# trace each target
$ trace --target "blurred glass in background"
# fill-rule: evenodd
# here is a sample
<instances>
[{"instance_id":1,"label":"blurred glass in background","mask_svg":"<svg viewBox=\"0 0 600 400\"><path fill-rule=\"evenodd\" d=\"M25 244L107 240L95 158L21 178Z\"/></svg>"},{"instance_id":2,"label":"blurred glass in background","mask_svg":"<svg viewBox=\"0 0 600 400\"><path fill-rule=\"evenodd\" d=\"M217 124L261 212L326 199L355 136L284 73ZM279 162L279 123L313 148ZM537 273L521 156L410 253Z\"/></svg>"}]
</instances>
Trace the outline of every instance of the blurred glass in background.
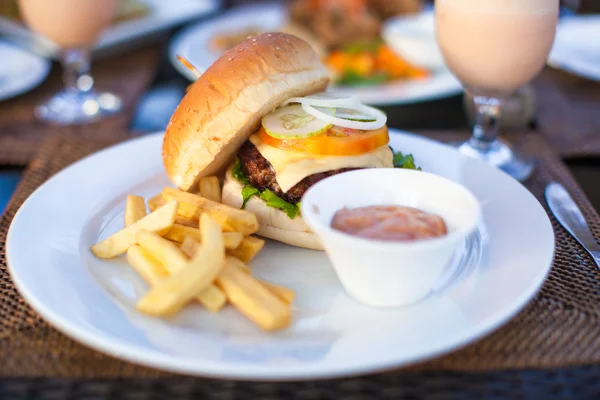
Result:
<instances>
[{"instance_id":1,"label":"blurred glass in background","mask_svg":"<svg viewBox=\"0 0 600 400\"><path fill-rule=\"evenodd\" d=\"M54 0L50 1L28 0L18 0L19 12L24 21L30 28L53 41L61 48L60 61L62 65L65 88L51 97L47 102L36 108L36 116L45 121L62 124L88 123L119 111L122 103L118 97L109 93L99 93L94 90L94 81L90 73L90 50L100 34L113 20L118 0Z\"/></svg>"}]
</instances>

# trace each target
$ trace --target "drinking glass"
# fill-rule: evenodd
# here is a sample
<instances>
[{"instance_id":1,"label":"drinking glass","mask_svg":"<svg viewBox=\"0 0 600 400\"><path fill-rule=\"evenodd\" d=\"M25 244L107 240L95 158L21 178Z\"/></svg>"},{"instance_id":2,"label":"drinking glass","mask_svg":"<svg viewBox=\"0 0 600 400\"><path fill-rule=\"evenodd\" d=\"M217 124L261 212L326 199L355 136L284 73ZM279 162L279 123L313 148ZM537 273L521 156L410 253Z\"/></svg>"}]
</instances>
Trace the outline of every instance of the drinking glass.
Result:
<instances>
[{"instance_id":1,"label":"drinking glass","mask_svg":"<svg viewBox=\"0 0 600 400\"><path fill-rule=\"evenodd\" d=\"M499 138L501 111L502 103L521 87L530 81L543 69L554 40L559 9L559 0L435 0L436 35L442 53L448 66L461 82L468 93L473 97L475 112L475 123L470 140L460 145L459 150L464 154L482 159L506 172L518 180L525 180L533 170L532 160L519 155Z\"/></svg>"},{"instance_id":2,"label":"drinking glass","mask_svg":"<svg viewBox=\"0 0 600 400\"><path fill-rule=\"evenodd\" d=\"M528 84L519 89L514 93L504 99L501 108L502 119L499 121L501 130L522 131L529 129L535 124L536 96L532 85ZM463 97L463 107L467 115L467 119L471 125L475 123L475 106L473 97L469 93L465 93Z\"/></svg>"},{"instance_id":3,"label":"drinking glass","mask_svg":"<svg viewBox=\"0 0 600 400\"><path fill-rule=\"evenodd\" d=\"M47 37L60 47L60 59L63 69L63 79L65 88L51 97L47 102L37 107L35 113L39 119L59 124L78 124L92 122L119 111L122 107L122 101L116 95L109 93L99 93L94 90L94 81L90 73L90 49L96 41L102 30L111 23L116 5L116 0L19 0L19 8L24 20L31 29Z\"/></svg>"}]
</instances>

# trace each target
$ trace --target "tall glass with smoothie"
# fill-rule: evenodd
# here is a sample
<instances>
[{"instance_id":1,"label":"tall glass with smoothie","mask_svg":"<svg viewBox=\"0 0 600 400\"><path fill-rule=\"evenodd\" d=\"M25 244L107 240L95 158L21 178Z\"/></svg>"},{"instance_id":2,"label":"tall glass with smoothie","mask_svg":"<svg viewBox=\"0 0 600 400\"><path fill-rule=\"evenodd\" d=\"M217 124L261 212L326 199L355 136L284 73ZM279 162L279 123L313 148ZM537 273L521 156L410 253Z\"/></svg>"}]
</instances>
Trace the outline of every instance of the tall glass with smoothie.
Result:
<instances>
[{"instance_id":1,"label":"tall glass with smoothie","mask_svg":"<svg viewBox=\"0 0 600 400\"><path fill-rule=\"evenodd\" d=\"M544 66L554 40L559 9L559 0L435 0L436 35L440 48L448 66L474 98L476 113L476 120L471 139L459 148L463 153L481 158L505 171L520 180L526 179L534 168L531 160L520 157L504 143L498 140L500 111L503 100L538 75Z\"/></svg>"},{"instance_id":2,"label":"tall glass with smoothie","mask_svg":"<svg viewBox=\"0 0 600 400\"><path fill-rule=\"evenodd\" d=\"M106 115L114 113L121 109L121 100L111 93L98 93L93 88L94 81L90 73L90 49L97 40L101 32L111 23L116 6L116 0L19 0L19 8L24 20L30 28L53 41L61 48L60 60L64 70L65 89L55 95L47 102L36 109L36 115L40 118L48 121L62 124L85 123L97 120Z\"/></svg>"}]
</instances>

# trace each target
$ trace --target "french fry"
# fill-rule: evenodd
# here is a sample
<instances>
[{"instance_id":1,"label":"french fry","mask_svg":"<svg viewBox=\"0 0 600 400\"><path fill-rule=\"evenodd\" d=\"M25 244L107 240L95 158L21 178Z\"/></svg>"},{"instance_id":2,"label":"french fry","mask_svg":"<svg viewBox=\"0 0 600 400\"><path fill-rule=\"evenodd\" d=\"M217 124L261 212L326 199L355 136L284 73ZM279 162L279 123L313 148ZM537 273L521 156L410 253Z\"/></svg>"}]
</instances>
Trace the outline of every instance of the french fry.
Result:
<instances>
[{"instance_id":1,"label":"french fry","mask_svg":"<svg viewBox=\"0 0 600 400\"><path fill-rule=\"evenodd\" d=\"M190 236L186 236L182 242L180 246L180 250L189 258L193 258L200 246L200 242L192 237Z\"/></svg>"},{"instance_id":2,"label":"french fry","mask_svg":"<svg viewBox=\"0 0 600 400\"><path fill-rule=\"evenodd\" d=\"M200 228L202 235L202 245L191 260L183 267L161 282L151 288L149 292L138 301L137 308L141 312L152 315L166 317L174 314L199 293L210 286L222 270L225 264L225 252L221 229L218 223L206 213L200 220Z\"/></svg>"},{"instance_id":3,"label":"french fry","mask_svg":"<svg viewBox=\"0 0 600 400\"><path fill-rule=\"evenodd\" d=\"M226 266L217 278L217 283L226 294L229 300L238 310L260 326L262 328L268 331L285 328L289 325L291 318L291 310L283 301L250 275L230 263L232 257L227 257Z\"/></svg>"},{"instance_id":4,"label":"french fry","mask_svg":"<svg viewBox=\"0 0 600 400\"><path fill-rule=\"evenodd\" d=\"M191 237L195 239L199 242L201 241L201 237L199 229L182 225L174 224L172 228L164 235L164 237L175 242L183 243L184 239L187 237ZM223 232L223 237L225 248L229 250L233 250L240 246L244 236L238 232Z\"/></svg>"},{"instance_id":5,"label":"french fry","mask_svg":"<svg viewBox=\"0 0 600 400\"><path fill-rule=\"evenodd\" d=\"M141 219L147 214L146 209L144 198L138 196L132 195L128 195L126 201L126 206L125 211L124 222L126 227L131 225L137 221Z\"/></svg>"},{"instance_id":6,"label":"french fry","mask_svg":"<svg viewBox=\"0 0 600 400\"><path fill-rule=\"evenodd\" d=\"M249 236L243 239L241 244L236 249L228 251L228 254L234 256L242 261L247 264L261 251L264 246L264 240L255 237Z\"/></svg>"},{"instance_id":7,"label":"french fry","mask_svg":"<svg viewBox=\"0 0 600 400\"><path fill-rule=\"evenodd\" d=\"M268 289L287 304L292 304L296 296L296 292L289 288L284 286L278 285L272 282L267 281L260 279L260 283L261 283Z\"/></svg>"},{"instance_id":8,"label":"french fry","mask_svg":"<svg viewBox=\"0 0 600 400\"><path fill-rule=\"evenodd\" d=\"M163 265L167 270L171 274L183 268L188 262L187 258L176 245L172 243L160 236L152 232L142 230L136 234L136 238L137 244Z\"/></svg>"},{"instance_id":9,"label":"french fry","mask_svg":"<svg viewBox=\"0 0 600 400\"><path fill-rule=\"evenodd\" d=\"M175 220L175 223L181 225L188 226L197 229L199 229L199 224L197 219L195 220L190 219L179 216L177 216Z\"/></svg>"},{"instance_id":10,"label":"french fry","mask_svg":"<svg viewBox=\"0 0 600 400\"><path fill-rule=\"evenodd\" d=\"M295 293L292 289L263 280L259 280L261 284L271 291L288 305L292 304L295 298Z\"/></svg>"},{"instance_id":11,"label":"french fry","mask_svg":"<svg viewBox=\"0 0 600 400\"><path fill-rule=\"evenodd\" d=\"M223 232L223 236L226 250L233 250L238 248L241 244L244 238L244 236L239 232Z\"/></svg>"},{"instance_id":12,"label":"french fry","mask_svg":"<svg viewBox=\"0 0 600 400\"><path fill-rule=\"evenodd\" d=\"M174 274L188 265L188 259L176 245L154 233L146 231L140 231L136 237L139 244L148 254L159 262L170 274ZM222 308L226 302L226 297L222 291L211 283L207 288L201 291L195 298L208 309L215 312Z\"/></svg>"},{"instance_id":13,"label":"french fry","mask_svg":"<svg viewBox=\"0 0 600 400\"><path fill-rule=\"evenodd\" d=\"M202 240L200 231L200 229L178 224L174 224L172 228L164 235L164 237L175 242L182 243L186 237L191 237L195 239L199 242Z\"/></svg>"},{"instance_id":14,"label":"french fry","mask_svg":"<svg viewBox=\"0 0 600 400\"><path fill-rule=\"evenodd\" d=\"M209 200L216 202L221 203L221 189L220 185L219 178L215 176L205 177L200 179L199 184L199 191L201 196Z\"/></svg>"},{"instance_id":15,"label":"french fry","mask_svg":"<svg viewBox=\"0 0 600 400\"><path fill-rule=\"evenodd\" d=\"M163 197L159 194L149 199L147 203L148 203L148 207L151 212L165 204Z\"/></svg>"},{"instance_id":16,"label":"french fry","mask_svg":"<svg viewBox=\"0 0 600 400\"><path fill-rule=\"evenodd\" d=\"M256 279L264 286L276 295L287 304L291 304L295 298L295 292L291 289L264 280ZM234 266L247 273L251 272L247 264L243 262L235 257L228 257L227 260L230 266Z\"/></svg>"},{"instance_id":17,"label":"french fry","mask_svg":"<svg viewBox=\"0 0 600 400\"><path fill-rule=\"evenodd\" d=\"M225 306L227 302L227 298L224 292L220 288L213 284L210 284L209 286L202 290L196 298L196 300L206 308L211 311L216 312L220 310Z\"/></svg>"},{"instance_id":18,"label":"french fry","mask_svg":"<svg viewBox=\"0 0 600 400\"><path fill-rule=\"evenodd\" d=\"M180 245L180 249L184 254L190 258L194 256L197 250L200 246L200 242L196 239L191 236L186 236ZM240 263L239 267L243 269L250 274L250 269L247 265L240 261L238 262ZM223 232L224 242L226 242L229 235L235 232Z\"/></svg>"},{"instance_id":19,"label":"french fry","mask_svg":"<svg viewBox=\"0 0 600 400\"><path fill-rule=\"evenodd\" d=\"M121 230L107 238L93 245L91 248L92 253L99 258L112 258L124 253L135 243L137 233L142 230L146 230L160 234L166 233L173 225L179 205L178 201L174 200L169 202L141 219L133 224Z\"/></svg>"},{"instance_id":20,"label":"french fry","mask_svg":"<svg viewBox=\"0 0 600 400\"><path fill-rule=\"evenodd\" d=\"M202 213L208 213L226 231L236 231L245 235L249 235L258 231L258 222L256 216L252 213L209 200L199 196L168 187L162 190L162 195L165 201L176 200L180 201L180 206L178 210L178 215L191 219L198 219Z\"/></svg>"},{"instance_id":21,"label":"french fry","mask_svg":"<svg viewBox=\"0 0 600 400\"><path fill-rule=\"evenodd\" d=\"M177 247L179 247L180 243L178 242L173 241L169 239L165 239Z\"/></svg>"},{"instance_id":22,"label":"french fry","mask_svg":"<svg viewBox=\"0 0 600 400\"><path fill-rule=\"evenodd\" d=\"M133 245L128 249L126 258L129 265L151 286L152 286L163 280L168 276L168 272L159 261L153 258L143 249L138 245Z\"/></svg>"},{"instance_id":23,"label":"french fry","mask_svg":"<svg viewBox=\"0 0 600 400\"><path fill-rule=\"evenodd\" d=\"M228 257L227 261L229 265L234 266L242 270L247 273L250 273L251 271L248 265L246 264L242 261L237 258L232 256L233 257Z\"/></svg>"},{"instance_id":24,"label":"french fry","mask_svg":"<svg viewBox=\"0 0 600 400\"><path fill-rule=\"evenodd\" d=\"M258 279L260 282L275 294L288 304L292 303L295 297L295 292L291 289L266 281ZM179 249L188 257L192 257L200 246L200 242L190 236L184 237L184 239ZM251 273L249 266L242 261L235 257L231 256L227 260L230 265L234 266L247 273Z\"/></svg>"}]
</instances>

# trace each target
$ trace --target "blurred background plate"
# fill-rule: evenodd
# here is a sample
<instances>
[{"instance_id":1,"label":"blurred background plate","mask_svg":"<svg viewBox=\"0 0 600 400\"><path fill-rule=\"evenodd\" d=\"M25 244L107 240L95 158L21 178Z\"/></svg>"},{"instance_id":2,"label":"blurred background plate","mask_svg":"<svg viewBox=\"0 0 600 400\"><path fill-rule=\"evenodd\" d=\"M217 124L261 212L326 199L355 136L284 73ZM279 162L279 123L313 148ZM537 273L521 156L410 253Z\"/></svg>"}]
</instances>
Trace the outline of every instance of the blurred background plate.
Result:
<instances>
[{"instance_id":1,"label":"blurred background plate","mask_svg":"<svg viewBox=\"0 0 600 400\"><path fill-rule=\"evenodd\" d=\"M220 9L222 0L121 0L113 25L104 32L94 49L94 56L105 56L141 45L157 35L176 26L210 14ZM8 0L0 5L0 34L6 38L45 56L55 58L57 53L57 46L50 41L34 33L25 26L20 19L16 0Z\"/></svg>"},{"instance_id":2,"label":"blurred background plate","mask_svg":"<svg viewBox=\"0 0 600 400\"><path fill-rule=\"evenodd\" d=\"M177 55L183 56L200 71L207 69L223 52L222 48L215 43L219 37L228 37L231 42L243 40L247 36L261 32L281 30L287 24L287 13L284 7L278 3L267 3L236 8L216 18L193 25L185 29L174 38L169 49L169 57L174 67L189 80L194 81L197 77L177 59ZM363 102L375 105L407 104L438 99L455 95L462 92L462 87L445 66L441 66L432 71L432 76L424 79L404 80L398 80L372 86L343 86L335 87L335 91L348 91L358 95ZM434 22L428 9L419 20L425 24ZM395 26L403 23L403 19L392 20ZM433 35L430 40L436 45Z\"/></svg>"},{"instance_id":3,"label":"blurred background plate","mask_svg":"<svg viewBox=\"0 0 600 400\"><path fill-rule=\"evenodd\" d=\"M3 41L0 41L0 74L0 101L19 95L28 91L41 84L47 76L51 67L51 62L28 51Z\"/></svg>"},{"instance_id":4,"label":"blurred background plate","mask_svg":"<svg viewBox=\"0 0 600 400\"><path fill-rule=\"evenodd\" d=\"M549 65L586 78L600 81L600 15L585 15L583 16L570 16L562 18L558 24L556 37L553 48L549 57Z\"/></svg>"}]
</instances>

